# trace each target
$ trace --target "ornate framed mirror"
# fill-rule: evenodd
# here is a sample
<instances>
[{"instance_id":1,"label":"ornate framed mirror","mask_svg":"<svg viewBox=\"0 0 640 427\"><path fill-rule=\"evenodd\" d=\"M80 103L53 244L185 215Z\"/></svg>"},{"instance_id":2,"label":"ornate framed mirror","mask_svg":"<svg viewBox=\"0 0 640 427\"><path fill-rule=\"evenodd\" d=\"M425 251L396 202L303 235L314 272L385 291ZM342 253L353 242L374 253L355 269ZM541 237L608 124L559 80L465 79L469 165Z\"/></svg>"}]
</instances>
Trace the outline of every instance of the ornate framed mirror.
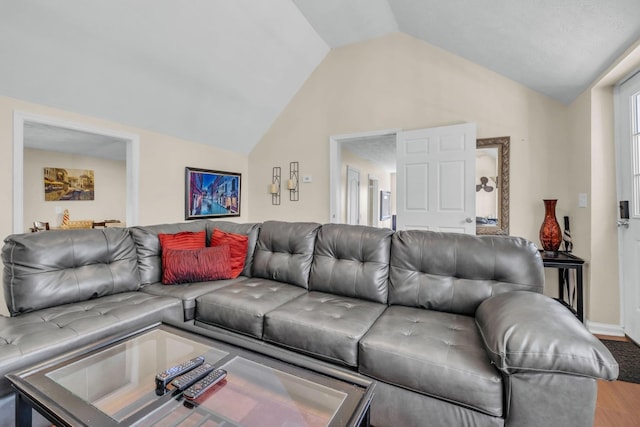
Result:
<instances>
[{"instance_id":1,"label":"ornate framed mirror","mask_svg":"<svg viewBox=\"0 0 640 427\"><path fill-rule=\"evenodd\" d=\"M509 235L509 147L510 137L497 137L493 138L477 139L476 160L476 234L481 235L493 234L498 235Z\"/></svg>"}]
</instances>

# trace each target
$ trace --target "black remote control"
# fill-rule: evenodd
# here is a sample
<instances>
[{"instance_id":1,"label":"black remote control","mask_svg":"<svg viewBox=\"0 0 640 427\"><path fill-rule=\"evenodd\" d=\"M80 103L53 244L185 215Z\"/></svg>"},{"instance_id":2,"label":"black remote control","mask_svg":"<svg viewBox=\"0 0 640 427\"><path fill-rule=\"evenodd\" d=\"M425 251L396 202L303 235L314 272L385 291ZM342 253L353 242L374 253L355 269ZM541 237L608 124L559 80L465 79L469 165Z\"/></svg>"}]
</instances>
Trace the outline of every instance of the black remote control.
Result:
<instances>
[{"instance_id":1,"label":"black remote control","mask_svg":"<svg viewBox=\"0 0 640 427\"><path fill-rule=\"evenodd\" d=\"M197 399L201 395L226 377L227 373L224 369L216 369L204 378L194 384L186 390L183 394L186 399L191 400Z\"/></svg>"},{"instance_id":2,"label":"black remote control","mask_svg":"<svg viewBox=\"0 0 640 427\"><path fill-rule=\"evenodd\" d=\"M214 370L214 366L208 363L205 363L177 378L173 380L171 384L175 387L180 391L185 389L203 378Z\"/></svg>"},{"instance_id":3,"label":"black remote control","mask_svg":"<svg viewBox=\"0 0 640 427\"><path fill-rule=\"evenodd\" d=\"M164 389L172 380L181 375L195 368L204 363L204 357L199 356L194 358L190 360L174 366L162 372L157 374L155 380L157 389Z\"/></svg>"}]
</instances>

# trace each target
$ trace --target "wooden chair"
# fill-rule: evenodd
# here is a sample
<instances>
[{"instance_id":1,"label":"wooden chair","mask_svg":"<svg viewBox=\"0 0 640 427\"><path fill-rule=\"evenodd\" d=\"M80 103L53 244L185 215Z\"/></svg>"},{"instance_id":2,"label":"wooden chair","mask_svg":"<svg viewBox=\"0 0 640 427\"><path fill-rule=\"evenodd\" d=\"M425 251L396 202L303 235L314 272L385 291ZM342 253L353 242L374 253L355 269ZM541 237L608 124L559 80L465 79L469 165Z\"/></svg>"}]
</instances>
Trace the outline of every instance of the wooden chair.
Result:
<instances>
[{"instance_id":1,"label":"wooden chair","mask_svg":"<svg viewBox=\"0 0 640 427\"><path fill-rule=\"evenodd\" d=\"M30 228L31 232L37 232L41 231L50 230L50 227L49 222L35 221L33 222L33 226L34 227Z\"/></svg>"}]
</instances>

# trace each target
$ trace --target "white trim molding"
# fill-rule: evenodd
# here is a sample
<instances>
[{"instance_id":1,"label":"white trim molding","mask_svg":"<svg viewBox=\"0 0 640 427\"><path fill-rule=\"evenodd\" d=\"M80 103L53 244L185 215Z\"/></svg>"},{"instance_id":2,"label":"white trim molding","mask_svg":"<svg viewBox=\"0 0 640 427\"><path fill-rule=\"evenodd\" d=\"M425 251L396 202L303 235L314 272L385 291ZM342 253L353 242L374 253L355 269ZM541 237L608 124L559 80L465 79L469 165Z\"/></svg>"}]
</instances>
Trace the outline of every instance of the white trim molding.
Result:
<instances>
[{"instance_id":1,"label":"white trim molding","mask_svg":"<svg viewBox=\"0 0 640 427\"><path fill-rule=\"evenodd\" d=\"M625 336L624 329L622 325L618 325L601 323L589 321L587 319L586 325L588 330L593 334L613 336L618 336L622 337Z\"/></svg>"}]
</instances>

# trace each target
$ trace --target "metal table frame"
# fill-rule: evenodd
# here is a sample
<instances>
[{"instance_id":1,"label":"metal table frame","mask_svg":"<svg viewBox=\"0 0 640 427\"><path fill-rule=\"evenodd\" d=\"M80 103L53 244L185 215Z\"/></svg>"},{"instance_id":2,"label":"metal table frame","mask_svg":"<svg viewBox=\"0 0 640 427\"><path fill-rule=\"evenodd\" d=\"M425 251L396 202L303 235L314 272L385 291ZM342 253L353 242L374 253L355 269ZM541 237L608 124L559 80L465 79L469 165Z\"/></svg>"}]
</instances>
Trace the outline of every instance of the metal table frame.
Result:
<instances>
[{"instance_id":1,"label":"metal table frame","mask_svg":"<svg viewBox=\"0 0 640 427\"><path fill-rule=\"evenodd\" d=\"M540 252L543 262L544 268L554 268L558 269L559 301L568 308L573 311L577 318L584 323L584 305L583 274L583 267L585 260L565 251L549 252L540 250ZM571 285L569 271L573 269L576 271L576 282L574 286ZM572 291L575 290L575 299Z\"/></svg>"}]
</instances>

